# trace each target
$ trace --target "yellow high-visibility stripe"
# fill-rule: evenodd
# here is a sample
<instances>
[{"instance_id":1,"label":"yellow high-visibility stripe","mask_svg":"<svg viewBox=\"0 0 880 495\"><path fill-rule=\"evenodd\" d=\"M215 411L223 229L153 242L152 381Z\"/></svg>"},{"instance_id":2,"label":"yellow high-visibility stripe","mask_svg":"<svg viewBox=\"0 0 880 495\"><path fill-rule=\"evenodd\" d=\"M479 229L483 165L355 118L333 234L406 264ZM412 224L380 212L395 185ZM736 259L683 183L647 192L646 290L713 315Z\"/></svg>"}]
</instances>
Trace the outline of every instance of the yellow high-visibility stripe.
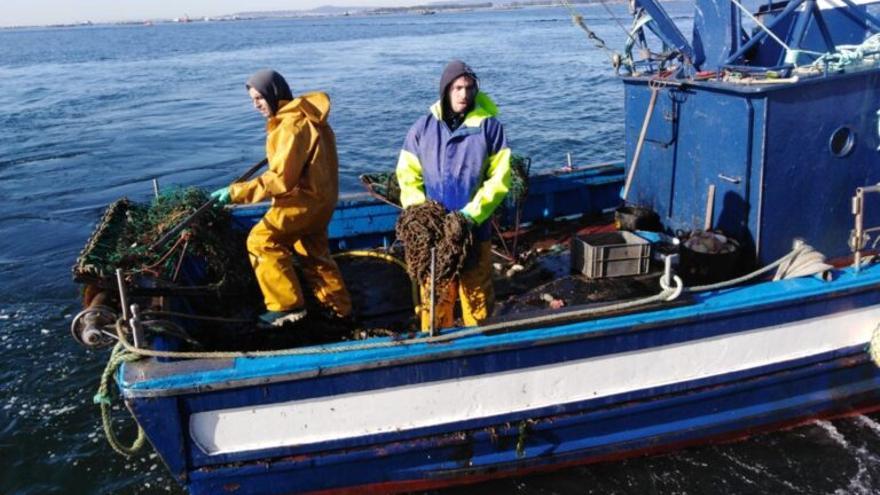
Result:
<instances>
[{"instance_id":1,"label":"yellow high-visibility stripe","mask_svg":"<svg viewBox=\"0 0 880 495\"><path fill-rule=\"evenodd\" d=\"M397 176L401 191L400 196L401 206L405 208L414 205L422 203L426 201L424 182L421 163L416 155L406 150L401 150L396 170Z\"/></svg>"},{"instance_id":2,"label":"yellow high-visibility stripe","mask_svg":"<svg viewBox=\"0 0 880 495\"><path fill-rule=\"evenodd\" d=\"M468 204L461 211L470 217L478 224L485 222L494 212L503 200L511 185L511 169L510 162L511 152L509 148L504 148L488 158L487 177Z\"/></svg>"}]
</instances>

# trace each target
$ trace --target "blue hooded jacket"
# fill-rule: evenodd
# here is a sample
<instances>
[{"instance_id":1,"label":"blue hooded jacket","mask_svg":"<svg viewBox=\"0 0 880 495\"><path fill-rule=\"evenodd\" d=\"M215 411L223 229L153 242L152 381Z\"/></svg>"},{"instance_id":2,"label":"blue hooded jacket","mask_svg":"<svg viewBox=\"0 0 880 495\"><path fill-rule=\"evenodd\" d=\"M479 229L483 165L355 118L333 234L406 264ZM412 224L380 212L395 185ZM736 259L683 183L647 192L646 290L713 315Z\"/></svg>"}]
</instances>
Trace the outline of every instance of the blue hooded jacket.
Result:
<instances>
[{"instance_id":1,"label":"blue hooded jacket","mask_svg":"<svg viewBox=\"0 0 880 495\"><path fill-rule=\"evenodd\" d=\"M478 92L474 101L474 107L466 116L462 125L452 132L442 118L442 105L440 100L432 106L429 114L418 119L408 132L401 151L396 170L401 189L401 203L404 208L432 199L441 203L450 211L460 211L480 226L477 237L481 240L488 240L490 233L487 221L508 193L511 181L510 152L501 123L495 117L498 108L485 93Z\"/></svg>"}]
</instances>

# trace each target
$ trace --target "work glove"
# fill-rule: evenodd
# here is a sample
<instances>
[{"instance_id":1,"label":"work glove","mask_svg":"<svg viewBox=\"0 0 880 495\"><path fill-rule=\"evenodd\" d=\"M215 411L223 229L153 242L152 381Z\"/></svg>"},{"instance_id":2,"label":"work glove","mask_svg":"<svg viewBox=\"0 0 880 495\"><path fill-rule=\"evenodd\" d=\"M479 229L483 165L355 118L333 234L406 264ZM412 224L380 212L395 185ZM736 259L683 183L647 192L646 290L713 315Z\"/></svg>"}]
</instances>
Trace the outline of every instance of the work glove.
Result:
<instances>
[{"instance_id":1,"label":"work glove","mask_svg":"<svg viewBox=\"0 0 880 495\"><path fill-rule=\"evenodd\" d=\"M231 197L229 187L224 187L211 193L211 198L215 200L215 203L219 206L231 203Z\"/></svg>"}]
</instances>

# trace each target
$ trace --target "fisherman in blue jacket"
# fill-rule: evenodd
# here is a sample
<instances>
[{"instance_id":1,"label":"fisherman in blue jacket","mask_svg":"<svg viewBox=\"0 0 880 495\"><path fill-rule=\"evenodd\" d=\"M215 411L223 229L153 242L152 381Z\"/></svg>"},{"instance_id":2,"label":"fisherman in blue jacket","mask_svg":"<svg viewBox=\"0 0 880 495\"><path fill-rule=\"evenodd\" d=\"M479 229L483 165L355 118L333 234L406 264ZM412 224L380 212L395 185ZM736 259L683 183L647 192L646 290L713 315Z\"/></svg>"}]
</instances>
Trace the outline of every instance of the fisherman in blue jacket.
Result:
<instances>
[{"instance_id":1,"label":"fisherman in blue jacket","mask_svg":"<svg viewBox=\"0 0 880 495\"><path fill-rule=\"evenodd\" d=\"M501 123L495 117L499 111L489 96L479 90L479 81L473 70L461 60L453 60L444 69L440 83L440 100L432 105L428 114L418 119L406 136L396 169L401 191L401 203L404 208L421 203L429 199L439 202L450 212L460 212L473 223L478 260L460 274L457 282L448 284L435 298L435 322L437 329L453 325L453 312L456 300L460 295L464 325L478 325L491 315L494 303L494 291L492 279L490 218L508 192L511 180L510 152ZM425 332L431 328L429 304L422 304L421 327ZM430 299L429 284L421 284L422 302Z\"/></svg>"}]
</instances>

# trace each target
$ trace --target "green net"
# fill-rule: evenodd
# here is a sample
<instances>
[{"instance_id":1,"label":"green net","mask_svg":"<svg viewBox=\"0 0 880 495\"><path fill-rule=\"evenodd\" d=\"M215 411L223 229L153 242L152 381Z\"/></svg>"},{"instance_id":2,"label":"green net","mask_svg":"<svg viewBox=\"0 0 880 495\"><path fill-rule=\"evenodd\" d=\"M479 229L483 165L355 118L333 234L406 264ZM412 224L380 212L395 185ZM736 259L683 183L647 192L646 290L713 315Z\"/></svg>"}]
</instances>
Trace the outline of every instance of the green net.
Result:
<instances>
[{"instance_id":1,"label":"green net","mask_svg":"<svg viewBox=\"0 0 880 495\"><path fill-rule=\"evenodd\" d=\"M221 285L236 281L243 283L250 274L241 233L234 231L229 213L219 207L207 209L164 245L152 248L153 244L164 234L175 227L209 200L207 192L198 188L178 188L163 192L149 204L141 204L122 198L109 206L77 260L73 270L75 281L105 286L112 284L116 269L121 269L127 274L144 274L161 280L176 281L182 270L198 267L199 283Z\"/></svg>"},{"instance_id":2,"label":"green net","mask_svg":"<svg viewBox=\"0 0 880 495\"><path fill-rule=\"evenodd\" d=\"M378 173L364 174L359 177L362 183L370 194L377 198L400 207L400 189L395 172Z\"/></svg>"},{"instance_id":3,"label":"green net","mask_svg":"<svg viewBox=\"0 0 880 495\"><path fill-rule=\"evenodd\" d=\"M506 200L509 207L524 199L528 193L531 158L515 154L511 156L511 183Z\"/></svg>"}]
</instances>

